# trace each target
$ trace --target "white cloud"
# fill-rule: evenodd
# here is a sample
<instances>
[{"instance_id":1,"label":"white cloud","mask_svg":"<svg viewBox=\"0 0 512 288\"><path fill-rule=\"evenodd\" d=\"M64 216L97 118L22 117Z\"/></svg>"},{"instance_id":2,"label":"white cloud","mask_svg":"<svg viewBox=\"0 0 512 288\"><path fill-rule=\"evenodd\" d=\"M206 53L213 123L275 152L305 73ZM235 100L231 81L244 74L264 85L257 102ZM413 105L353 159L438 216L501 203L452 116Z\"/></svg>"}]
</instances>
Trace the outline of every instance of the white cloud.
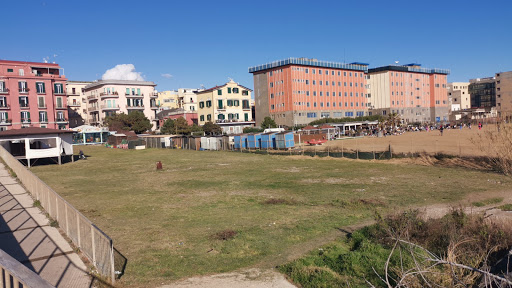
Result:
<instances>
[{"instance_id":1,"label":"white cloud","mask_svg":"<svg viewBox=\"0 0 512 288\"><path fill-rule=\"evenodd\" d=\"M165 78L170 79L174 76L168 73L165 73L160 75Z\"/></svg>"},{"instance_id":2,"label":"white cloud","mask_svg":"<svg viewBox=\"0 0 512 288\"><path fill-rule=\"evenodd\" d=\"M144 81L144 77L141 74L141 72L136 72L135 70L135 66L132 64L118 64L113 68L109 69L103 74L102 79L103 80L127 80Z\"/></svg>"}]
</instances>

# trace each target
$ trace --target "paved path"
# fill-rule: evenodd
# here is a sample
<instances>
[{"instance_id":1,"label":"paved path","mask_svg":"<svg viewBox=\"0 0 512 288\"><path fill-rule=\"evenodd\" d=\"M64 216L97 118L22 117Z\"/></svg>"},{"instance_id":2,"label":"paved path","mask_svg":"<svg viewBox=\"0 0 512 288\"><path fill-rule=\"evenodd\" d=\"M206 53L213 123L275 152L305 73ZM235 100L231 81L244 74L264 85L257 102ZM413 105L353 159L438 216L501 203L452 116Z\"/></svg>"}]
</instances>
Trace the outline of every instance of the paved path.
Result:
<instances>
[{"instance_id":1,"label":"paved path","mask_svg":"<svg viewBox=\"0 0 512 288\"><path fill-rule=\"evenodd\" d=\"M86 272L87 268L65 239L60 234L58 229L48 225L48 219L38 208L33 206L33 200L30 195L14 178L10 176L4 165L0 163L0 248L20 262L35 272L52 285L59 287L92 287L92 279Z\"/></svg>"}]
</instances>

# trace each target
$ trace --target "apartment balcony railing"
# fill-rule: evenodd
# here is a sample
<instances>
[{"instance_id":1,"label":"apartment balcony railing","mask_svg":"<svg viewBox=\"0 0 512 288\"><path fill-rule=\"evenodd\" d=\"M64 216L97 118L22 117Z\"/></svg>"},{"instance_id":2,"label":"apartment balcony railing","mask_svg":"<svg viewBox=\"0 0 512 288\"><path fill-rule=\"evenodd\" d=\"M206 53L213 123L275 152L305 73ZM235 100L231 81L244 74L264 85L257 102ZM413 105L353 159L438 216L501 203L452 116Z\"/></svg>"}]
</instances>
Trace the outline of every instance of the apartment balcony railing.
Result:
<instances>
[{"instance_id":1,"label":"apartment balcony railing","mask_svg":"<svg viewBox=\"0 0 512 288\"><path fill-rule=\"evenodd\" d=\"M144 94L142 93L140 94L132 94L134 95L130 94L125 94L125 97L128 98L143 98L144 96Z\"/></svg>"},{"instance_id":2,"label":"apartment balcony railing","mask_svg":"<svg viewBox=\"0 0 512 288\"><path fill-rule=\"evenodd\" d=\"M0 94L8 94L9 93L9 89L7 88L1 88L0 90Z\"/></svg>"},{"instance_id":3,"label":"apartment balcony railing","mask_svg":"<svg viewBox=\"0 0 512 288\"><path fill-rule=\"evenodd\" d=\"M87 98L88 100L93 99L97 98L96 97L96 95L88 95Z\"/></svg>"},{"instance_id":4,"label":"apartment balcony railing","mask_svg":"<svg viewBox=\"0 0 512 288\"><path fill-rule=\"evenodd\" d=\"M157 98L158 97L158 93L154 92L153 92L149 94L150 98Z\"/></svg>"},{"instance_id":5,"label":"apartment balcony railing","mask_svg":"<svg viewBox=\"0 0 512 288\"><path fill-rule=\"evenodd\" d=\"M29 108L29 104L27 103L20 103L19 106L20 104L20 108L25 109Z\"/></svg>"},{"instance_id":6,"label":"apartment balcony railing","mask_svg":"<svg viewBox=\"0 0 512 288\"><path fill-rule=\"evenodd\" d=\"M100 93L100 95L101 99L108 98L118 98L119 96L118 92L109 92L111 93L105 92L104 92Z\"/></svg>"},{"instance_id":7,"label":"apartment balcony railing","mask_svg":"<svg viewBox=\"0 0 512 288\"><path fill-rule=\"evenodd\" d=\"M54 94L57 95L64 95L67 94L63 91L55 91Z\"/></svg>"},{"instance_id":8,"label":"apartment balcony railing","mask_svg":"<svg viewBox=\"0 0 512 288\"><path fill-rule=\"evenodd\" d=\"M24 94L28 93L30 90L29 88L24 88L26 89L18 89L19 93Z\"/></svg>"},{"instance_id":9,"label":"apartment balcony railing","mask_svg":"<svg viewBox=\"0 0 512 288\"><path fill-rule=\"evenodd\" d=\"M116 110L120 109L119 105L102 105L100 106L102 110Z\"/></svg>"},{"instance_id":10,"label":"apartment balcony railing","mask_svg":"<svg viewBox=\"0 0 512 288\"><path fill-rule=\"evenodd\" d=\"M239 119L218 119L220 120L216 120L215 123L232 123L241 122L245 122L247 121L242 121Z\"/></svg>"},{"instance_id":11,"label":"apartment balcony railing","mask_svg":"<svg viewBox=\"0 0 512 288\"><path fill-rule=\"evenodd\" d=\"M80 107L81 106L80 103L68 103L67 106L72 107Z\"/></svg>"},{"instance_id":12,"label":"apartment balcony railing","mask_svg":"<svg viewBox=\"0 0 512 288\"><path fill-rule=\"evenodd\" d=\"M48 123L48 119L40 119L39 122L42 123Z\"/></svg>"},{"instance_id":13,"label":"apartment balcony railing","mask_svg":"<svg viewBox=\"0 0 512 288\"><path fill-rule=\"evenodd\" d=\"M100 108L97 106L93 106L89 105L88 107L88 111L91 112L96 111Z\"/></svg>"},{"instance_id":14,"label":"apartment balcony railing","mask_svg":"<svg viewBox=\"0 0 512 288\"><path fill-rule=\"evenodd\" d=\"M65 118L58 118L57 117L56 122L67 122L67 119Z\"/></svg>"},{"instance_id":15,"label":"apartment balcony railing","mask_svg":"<svg viewBox=\"0 0 512 288\"><path fill-rule=\"evenodd\" d=\"M150 109L151 108L152 109L156 109L160 108L156 105L151 105Z\"/></svg>"},{"instance_id":16,"label":"apartment balcony railing","mask_svg":"<svg viewBox=\"0 0 512 288\"><path fill-rule=\"evenodd\" d=\"M59 110L63 109L67 109L67 106L66 105L62 105L60 106L55 106L55 109L59 109Z\"/></svg>"},{"instance_id":17,"label":"apartment balcony railing","mask_svg":"<svg viewBox=\"0 0 512 288\"><path fill-rule=\"evenodd\" d=\"M10 119L0 119L0 125L10 125L12 124L12 120Z\"/></svg>"},{"instance_id":18,"label":"apartment balcony railing","mask_svg":"<svg viewBox=\"0 0 512 288\"><path fill-rule=\"evenodd\" d=\"M10 105L6 104L2 105L0 105L0 110L5 110L10 109Z\"/></svg>"},{"instance_id":19,"label":"apartment balcony railing","mask_svg":"<svg viewBox=\"0 0 512 288\"><path fill-rule=\"evenodd\" d=\"M127 105L127 108L130 109L139 109L143 110L144 109L144 105L136 106L131 105Z\"/></svg>"},{"instance_id":20,"label":"apartment balcony railing","mask_svg":"<svg viewBox=\"0 0 512 288\"><path fill-rule=\"evenodd\" d=\"M29 118L22 118L21 121L23 123L31 123L31 119Z\"/></svg>"},{"instance_id":21,"label":"apartment balcony railing","mask_svg":"<svg viewBox=\"0 0 512 288\"><path fill-rule=\"evenodd\" d=\"M47 108L46 105L38 105L38 108L41 109L46 109Z\"/></svg>"}]
</instances>

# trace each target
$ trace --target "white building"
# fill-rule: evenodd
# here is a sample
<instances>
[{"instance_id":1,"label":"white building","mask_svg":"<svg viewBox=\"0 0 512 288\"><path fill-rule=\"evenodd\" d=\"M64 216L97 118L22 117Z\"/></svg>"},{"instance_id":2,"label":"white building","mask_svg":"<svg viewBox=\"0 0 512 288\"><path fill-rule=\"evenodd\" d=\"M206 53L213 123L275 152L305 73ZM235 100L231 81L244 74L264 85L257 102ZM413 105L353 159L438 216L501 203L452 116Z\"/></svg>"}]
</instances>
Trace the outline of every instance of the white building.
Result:
<instances>
[{"instance_id":1,"label":"white building","mask_svg":"<svg viewBox=\"0 0 512 288\"><path fill-rule=\"evenodd\" d=\"M154 89L156 85L154 82L144 81L118 80L101 80L88 85L84 88L88 103L86 124L97 126L103 126L105 118L111 115L122 113L128 114L133 111L141 111L153 123L153 130L156 126L156 112L159 108L156 104L157 93Z\"/></svg>"},{"instance_id":2,"label":"white building","mask_svg":"<svg viewBox=\"0 0 512 288\"><path fill-rule=\"evenodd\" d=\"M465 110L471 108L471 102L470 95L468 91L469 82L451 82L453 83L448 83L447 88L448 97L450 105L450 112L461 110Z\"/></svg>"}]
</instances>

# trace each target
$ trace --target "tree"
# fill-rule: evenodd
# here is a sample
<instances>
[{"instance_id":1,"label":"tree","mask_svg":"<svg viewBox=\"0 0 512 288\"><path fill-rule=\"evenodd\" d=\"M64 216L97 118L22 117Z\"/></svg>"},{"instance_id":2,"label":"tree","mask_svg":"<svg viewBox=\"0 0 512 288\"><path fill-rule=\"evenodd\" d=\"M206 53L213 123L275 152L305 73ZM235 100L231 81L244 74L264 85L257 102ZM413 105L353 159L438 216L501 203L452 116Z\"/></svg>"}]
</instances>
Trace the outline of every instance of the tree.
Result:
<instances>
[{"instance_id":1,"label":"tree","mask_svg":"<svg viewBox=\"0 0 512 288\"><path fill-rule=\"evenodd\" d=\"M202 126L203 131L207 134L210 135L215 135L222 134L222 129L220 126L209 121Z\"/></svg>"},{"instance_id":2,"label":"tree","mask_svg":"<svg viewBox=\"0 0 512 288\"><path fill-rule=\"evenodd\" d=\"M268 128L276 128L277 126L277 125L273 119L267 116L267 118L266 116L261 124L261 128L265 129Z\"/></svg>"},{"instance_id":3,"label":"tree","mask_svg":"<svg viewBox=\"0 0 512 288\"><path fill-rule=\"evenodd\" d=\"M175 126L176 134L179 134L186 135L190 133L190 128L187 121L183 117L179 117L181 118L176 119L174 124Z\"/></svg>"},{"instance_id":4,"label":"tree","mask_svg":"<svg viewBox=\"0 0 512 288\"><path fill-rule=\"evenodd\" d=\"M174 120L169 118L165 121L160 129L160 133L163 134L173 134L175 133L175 129Z\"/></svg>"},{"instance_id":5,"label":"tree","mask_svg":"<svg viewBox=\"0 0 512 288\"><path fill-rule=\"evenodd\" d=\"M113 131L124 130L133 131L138 134L151 130L152 126L150 121L142 112L138 111L134 111L129 113L128 115L123 113L117 114L112 115L105 118L105 123L109 128L109 130Z\"/></svg>"}]
</instances>

